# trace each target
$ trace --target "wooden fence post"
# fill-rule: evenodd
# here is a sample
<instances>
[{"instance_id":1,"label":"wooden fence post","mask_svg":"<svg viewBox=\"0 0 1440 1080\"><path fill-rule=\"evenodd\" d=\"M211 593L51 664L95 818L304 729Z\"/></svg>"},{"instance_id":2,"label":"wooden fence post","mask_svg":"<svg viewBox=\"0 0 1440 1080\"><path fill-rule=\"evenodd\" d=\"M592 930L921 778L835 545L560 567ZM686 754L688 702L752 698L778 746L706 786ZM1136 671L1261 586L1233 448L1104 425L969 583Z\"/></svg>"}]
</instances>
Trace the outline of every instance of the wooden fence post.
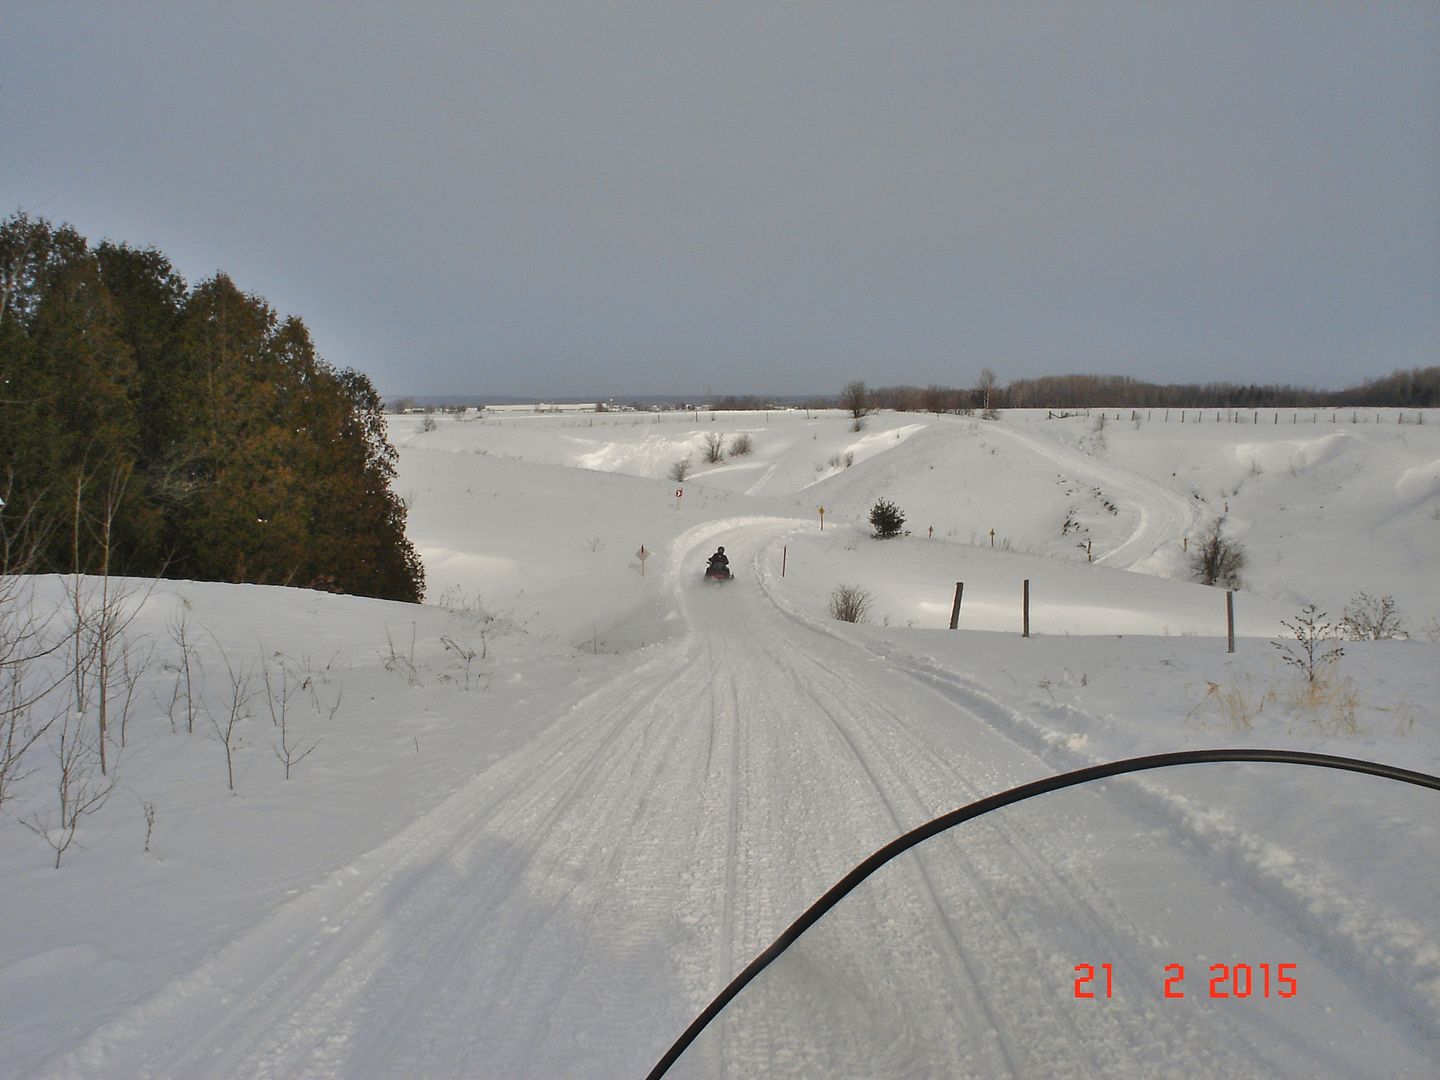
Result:
<instances>
[{"instance_id":1,"label":"wooden fence post","mask_svg":"<svg viewBox=\"0 0 1440 1080\"><path fill-rule=\"evenodd\" d=\"M787 561L788 561L788 545L782 546L782 578L785 577Z\"/></svg>"},{"instance_id":2,"label":"wooden fence post","mask_svg":"<svg viewBox=\"0 0 1440 1080\"><path fill-rule=\"evenodd\" d=\"M950 619L949 628L951 631L957 629L958 623L958 619L961 606L963 590L963 582L956 582L952 611Z\"/></svg>"},{"instance_id":3,"label":"wooden fence post","mask_svg":"<svg viewBox=\"0 0 1440 1080\"><path fill-rule=\"evenodd\" d=\"M1235 653L1235 646L1233 590L1226 590L1227 653Z\"/></svg>"},{"instance_id":4,"label":"wooden fence post","mask_svg":"<svg viewBox=\"0 0 1440 1080\"><path fill-rule=\"evenodd\" d=\"M1030 579L1024 579L1023 588L1023 636L1027 639L1030 635Z\"/></svg>"}]
</instances>

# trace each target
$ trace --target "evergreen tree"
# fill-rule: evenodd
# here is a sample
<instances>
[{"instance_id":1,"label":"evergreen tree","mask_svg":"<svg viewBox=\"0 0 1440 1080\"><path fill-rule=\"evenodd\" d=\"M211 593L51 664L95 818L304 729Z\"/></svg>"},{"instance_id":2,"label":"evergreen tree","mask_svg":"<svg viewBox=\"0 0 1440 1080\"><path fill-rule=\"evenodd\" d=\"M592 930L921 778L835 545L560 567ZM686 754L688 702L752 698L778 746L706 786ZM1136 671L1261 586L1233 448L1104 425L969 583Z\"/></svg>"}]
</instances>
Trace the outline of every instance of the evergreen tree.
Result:
<instances>
[{"instance_id":1,"label":"evergreen tree","mask_svg":"<svg viewBox=\"0 0 1440 1080\"><path fill-rule=\"evenodd\" d=\"M337 372L319 359L301 319L279 320L262 298L243 293L222 273L190 290L161 252L105 242L92 251L75 231L18 214L0 223L0 493L9 503L0 530L28 517L53 523L45 553L52 568L90 570L102 555L111 569L206 579L297 584L417 602L423 594L424 570L405 534L405 509L391 490L397 456L387 440L382 404L368 378L352 370Z\"/></svg>"},{"instance_id":2,"label":"evergreen tree","mask_svg":"<svg viewBox=\"0 0 1440 1080\"><path fill-rule=\"evenodd\" d=\"M882 498L877 500L870 511L869 519L872 525L874 537L882 539L898 536L902 531L905 519L904 515L895 504Z\"/></svg>"},{"instance_id":3,"label":"evergreen tree","mask_svg":"<svg viewBox=\"0 0 1440 1080\"><path fill-rule=\"evenodd\" d=\"M0 322L0 374L7 399L0 425L11 516L51 522L51 540L39 551L53 570L87 569L94 564L101 541L91 527L102 485L133 470L141 426L132 396L138 379L133 353L124 340L118 308L101 278L98 260L73 228L54 229L18 214L0 226L4 280L4 315ZM142 544L145 530L135 509L122 506L114 521L110 540L126 557Z\"/></svg>"}]
</instances>

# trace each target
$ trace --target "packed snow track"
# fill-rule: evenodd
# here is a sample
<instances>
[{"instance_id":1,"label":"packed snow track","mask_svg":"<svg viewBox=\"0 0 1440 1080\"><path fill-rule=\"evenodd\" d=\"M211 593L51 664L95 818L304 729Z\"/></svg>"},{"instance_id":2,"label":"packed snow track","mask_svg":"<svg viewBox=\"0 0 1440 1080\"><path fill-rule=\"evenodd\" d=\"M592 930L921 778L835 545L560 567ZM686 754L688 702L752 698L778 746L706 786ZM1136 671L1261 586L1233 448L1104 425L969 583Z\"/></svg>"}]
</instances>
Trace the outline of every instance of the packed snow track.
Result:
<instances>
[{"instance_id":1,"label":"packed snow track","mask_svg":"<svg viewBox=\"0 0 1440 1080\"><path fill-rule=\"evenodd\" d=\"M46 1075L192 1077L641 1077L700 1008L828 886L879 845L953 807L1053 771L978 710L965 709L921 677L786 614L756 582L787 522L735 521L682 536L669 593L687 628L677 639L636 652L634 668L574 703L567 715L387 843L278 909L256 929L94 1034ZM1136 806L1098 790L1067 799L1061 813L1014 814L950 839L951 854L889 877L835 929L847 954L846 978L884 993L910 1034L897 1075L998 1076L1357 1076L1367 1031L1395 1023L1262 897L1244 896ZM1178 957L1225 951L1301 965L1308 988L1331 1002L1333 1045L1318 1049L1297 1036L1277 1003L1218 1009L1141 992ZM785 1061L757 1057L759 1044L732 1032L688 1059L686 1075L791 1075ZM1132 999L1128 1008L1092 1009L1073 995L1075 964L1111 963ZM705 553L718 541L727 545L738 580L721 589L700 582ZM834 1048L792 1075L846 1075L848 1062ZM1144 880L1117 879L1104 860L1117 847L1145 868ZM1389 1060L1387 1075L1424 1075L1425 1061ZM896 949L915 957L896 976Z\"/></svg>"}]
</instances>

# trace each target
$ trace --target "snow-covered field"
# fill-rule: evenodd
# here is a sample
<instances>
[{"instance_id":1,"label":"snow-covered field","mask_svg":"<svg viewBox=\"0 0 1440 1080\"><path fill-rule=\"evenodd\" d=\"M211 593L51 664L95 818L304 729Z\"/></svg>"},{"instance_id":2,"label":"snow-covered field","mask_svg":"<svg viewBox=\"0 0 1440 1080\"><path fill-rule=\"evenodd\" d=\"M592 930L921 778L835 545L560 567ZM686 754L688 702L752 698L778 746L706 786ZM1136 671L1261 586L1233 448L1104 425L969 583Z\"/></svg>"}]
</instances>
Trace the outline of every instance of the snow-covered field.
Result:
<instances>
[{"instance_id":1,"label":"snow-covered field","mask_svg":"<svg viewBox=\"0 0 1440 1080\"><path fill-rule=\"evenodd\" d=\"M0 1075L30 1077L641 1076L725 983L852 865L901 832L987 794L1092 763L1170 750L1228 746L1309 749L1440 774L1440 416L1402 413L1123 411L1058 419L1019 410L999 419L877 414L857 433L840 413L515 415L391 419L411 531L429 572L426 607L256 586L132 582L134 691L110 800L83 821L62 861L33 827L54 826L57 768L46 744L0 810ZM1294 766L1204 764L1043 796L932 840L864 886L771 968L671 1073L689 1076L1432 1076L1440 1043L1440 794L1389 781ZM1311 601L1335 621L1360 592L1397 602L1407 637L1345 644L1317 691L1273 644ZM1248 558L1235 599L1236 653L1226 653L1224 592L1188 580L1193 545L1220 515ZM842 583L869 593L869 622L837 623L827 608ZM880 496L905 512L907 535L871 540L866 515ZM751 436L752 453L707 465L700 447L708 434ZM64 581L35 579L10 609L63 607ZM1077 965L1109 966L1111 997L1077 998ZM716 544L725 544L737 581L706 587L699 575ZM694 465L681 497L667 470L687 454ZM965 583L958 630L948 629L956 582ZM1029 580L1031 637L1022 637L1022 583ZM221 731L232 716L233 795Z\"/></svg>"}]
</instances>

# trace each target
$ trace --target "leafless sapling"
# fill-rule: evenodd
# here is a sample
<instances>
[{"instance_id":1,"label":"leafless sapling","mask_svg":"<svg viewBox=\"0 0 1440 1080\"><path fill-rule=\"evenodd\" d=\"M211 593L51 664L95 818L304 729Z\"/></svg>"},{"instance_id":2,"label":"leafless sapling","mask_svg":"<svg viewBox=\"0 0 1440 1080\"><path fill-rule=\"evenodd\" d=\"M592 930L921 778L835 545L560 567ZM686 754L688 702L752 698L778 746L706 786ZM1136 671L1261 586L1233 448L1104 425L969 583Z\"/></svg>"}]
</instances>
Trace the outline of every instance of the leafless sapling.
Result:
<instances>
[{"instance_id":1,"label":"leafless sapling","mask_svg":"<svg viewBox=\"0 0 1440 1080\"><path fill-rule=\"evenodd\" d=\"M58 817L38 812L22 823L42 838L55 852L55 868L59 869L64 852L73 844L82 818L99 811L118 783L118 775L96 776L95 765L98 760L94 744L98 737L78 713L67 711L57 721L54 746L57 763L57 783Z\"/></svg>"},{"instance_id":2,"label":"leafless sapling","mask_svg":"<svg viewBox=\"0 0 1440 1080\"><path fill-rule=\"evenodd\" d=\"M200 679L203 687L203 664L195 649L189 626L189 602L184 600L172 613L167 624L170 639L179 648L179 658L176 662L176 679L168 709L173 732L176 725L175 716L176 708L182 705L187 733L193 734L197 709L196 679Z\"/></svg>"},{"instance_id":3,"label":"leafless sapling","mask_svg":"<svg viewBox=\"0 0 1440 1080\"><path fill-rule=\"evenodd\" d=\"M235 794L234 757L237 746L236 733L240 720L249 716L248 706L253 694L251 687L253 669L248 665L243 665L238 669L233 665L224 649L216 638L216 644L228 674L229 690L218 713L207 711L214 729L225 751L228 787Z\"/></svg>"},{"instance_id":4,"label":"leafless sapling","mask_svg":"<svg viewBox=\"0 0 1440 1080\"><path fill-rule=\"evenodd\" d=\"M1333 641L1338 635L1338 626L1325 621L1328 613L1317 611L1316 605L1311 603L1301 610L1294 621L1282 620L1281 624L1292 632L1295 640L1283 639L1270 642L1281 652L1284 662L1299 669L1305 675L1307 683L1314 684L1326 666L1337 663L1343 655L1343 648Z\"/></svg>"}]
</instances>

